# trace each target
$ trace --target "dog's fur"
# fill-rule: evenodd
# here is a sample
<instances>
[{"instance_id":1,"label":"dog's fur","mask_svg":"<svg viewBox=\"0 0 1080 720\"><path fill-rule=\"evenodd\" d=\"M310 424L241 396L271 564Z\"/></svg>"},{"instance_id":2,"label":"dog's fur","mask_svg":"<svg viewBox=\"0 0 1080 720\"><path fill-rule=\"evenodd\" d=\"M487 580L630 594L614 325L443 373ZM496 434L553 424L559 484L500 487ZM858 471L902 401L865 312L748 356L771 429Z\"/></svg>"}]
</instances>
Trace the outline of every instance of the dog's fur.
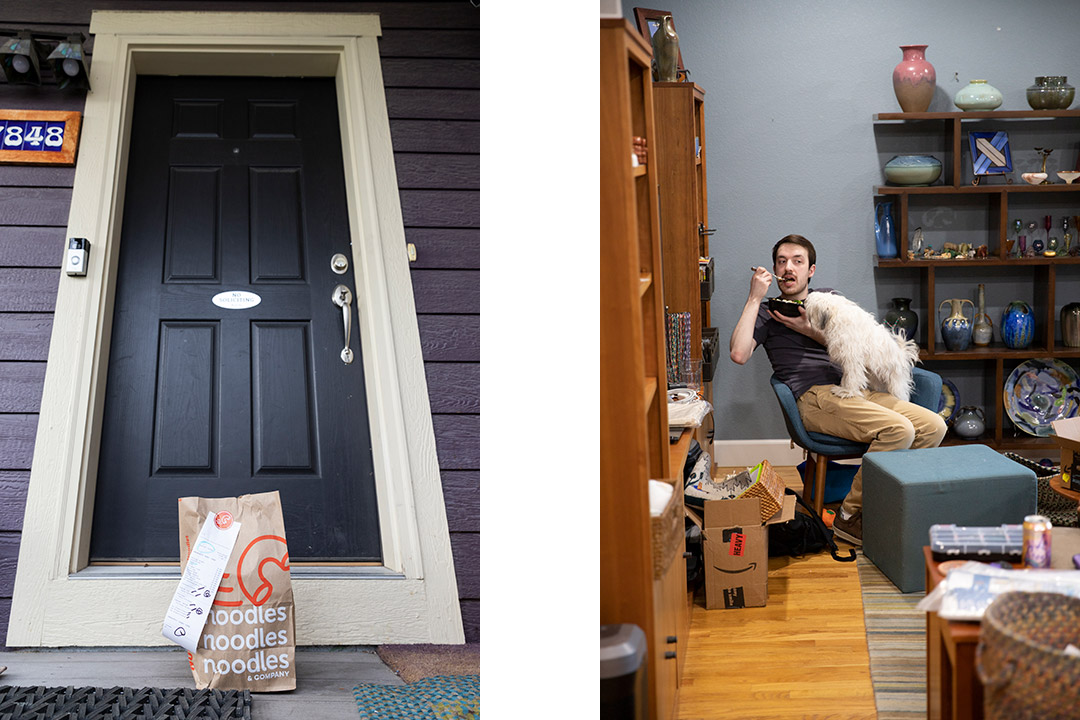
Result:
<instances>
[{"instance_id":1,"label":"dog's fur","mask_svg":"<svg viewBox=\"0 0 1080 720\"><path fill-rule=\"evenodd\" d=\"M912 367L918 360L918 345L904 337L902 328L893 331L878 322L874 316L845 297L827 292L811 292L804 301L808 320L812 327L823 332L830 360L841 368L843 375L840 385L832 387L832 392L839 397L859 397L864 389L886 392L904 401L908 401L914 386Z\"/></svg>"}]
</instances>

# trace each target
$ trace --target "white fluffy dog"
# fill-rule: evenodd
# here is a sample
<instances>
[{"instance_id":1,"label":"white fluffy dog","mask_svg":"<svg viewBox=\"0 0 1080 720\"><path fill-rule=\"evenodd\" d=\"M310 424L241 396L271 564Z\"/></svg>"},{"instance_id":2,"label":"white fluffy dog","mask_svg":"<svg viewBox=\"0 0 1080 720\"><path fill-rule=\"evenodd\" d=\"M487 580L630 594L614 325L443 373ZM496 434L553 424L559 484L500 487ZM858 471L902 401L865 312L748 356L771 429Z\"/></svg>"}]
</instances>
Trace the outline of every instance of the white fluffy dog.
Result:
<instances>
[{"instance_id":1,"label":"white fluffy dog","mask_svg":"<svg viewBox=\"0 0 1080 720\"><path fill-rule=\"evenodd\" d=\"M908 401L913 388L912 367L918 360L918 345L904 337L902 330L893 331L878 322L874 316L845 297L827 292L811 292L804 301L810 326L823 332L830 360L842 369L843 375L840 385L833 387L832 392L839 397L858 397L864 389L886 392L904 401Z\"/></svg>"}]
</instances>

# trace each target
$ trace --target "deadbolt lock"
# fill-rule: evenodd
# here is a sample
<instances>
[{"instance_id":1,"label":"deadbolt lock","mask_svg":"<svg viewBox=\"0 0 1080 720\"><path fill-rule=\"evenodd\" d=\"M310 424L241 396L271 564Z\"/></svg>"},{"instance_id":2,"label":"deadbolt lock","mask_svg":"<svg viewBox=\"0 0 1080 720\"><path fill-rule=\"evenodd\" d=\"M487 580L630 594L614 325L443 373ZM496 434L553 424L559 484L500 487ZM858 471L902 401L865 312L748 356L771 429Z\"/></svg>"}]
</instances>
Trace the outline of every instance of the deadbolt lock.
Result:
<instances>
[{"instance_id":1,"label":"deadbolt lock","mask_svg":"<svg viewBox=\"0 0 1080 720\"><path fill-rule=\"evenodd\" d=\"M334 273L341 275L347 272L349 265L347 257L344 254L338 253L331 258L331 267Z\"/></svg>"}]
</instances>

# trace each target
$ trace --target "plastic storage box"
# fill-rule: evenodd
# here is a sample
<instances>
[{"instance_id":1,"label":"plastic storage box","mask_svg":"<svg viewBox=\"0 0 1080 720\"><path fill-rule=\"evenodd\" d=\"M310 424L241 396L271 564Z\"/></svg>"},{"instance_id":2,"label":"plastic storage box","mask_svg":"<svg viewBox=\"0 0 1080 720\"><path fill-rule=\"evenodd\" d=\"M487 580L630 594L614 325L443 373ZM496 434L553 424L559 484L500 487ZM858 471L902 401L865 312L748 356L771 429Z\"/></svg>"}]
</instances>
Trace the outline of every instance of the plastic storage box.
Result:
<instances>
[{"instance_id":1,"label":"plastic storage box","mask_svg":"<svg viewBox=\"0 0 1080 720\"><path fill-rule=\"evenodd\" d=\"M1005 524L998 526L959 526L952 524L935 524L929 529L930 545L933 557L936 561L957 560L977 560L983 562L993 562L997 561L1020 562L1022 558L1023 525L1017 524Z\"/></svg>"}]
</instances>

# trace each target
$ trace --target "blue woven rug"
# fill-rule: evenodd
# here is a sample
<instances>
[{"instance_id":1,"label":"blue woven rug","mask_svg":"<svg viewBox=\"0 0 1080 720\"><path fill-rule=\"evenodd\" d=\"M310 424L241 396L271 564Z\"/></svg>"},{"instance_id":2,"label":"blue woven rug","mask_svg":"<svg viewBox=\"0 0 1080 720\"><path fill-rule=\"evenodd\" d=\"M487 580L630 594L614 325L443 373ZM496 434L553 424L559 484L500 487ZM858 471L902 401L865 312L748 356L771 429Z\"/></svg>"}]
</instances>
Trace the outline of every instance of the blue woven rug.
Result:
<instances>
[{"instance_id":1,"label":"blue woven rug","mask_svg":"<svg viewBox=\"0 0 1080 720\"><path fill-rule=\"evenodd\" d=\"M927 711L926 684L926 615L915 607L924 596L924 592L901 593L892 583L860 550L857 555L857 566L862 593L865 623L870 661L870 672L874 691L878 720L925 720Z\"/></svg>"},{"instance_id":2,"label":"blue woven rug","mask_svg":"<svg viewBox=\"0 0 1080 720\"><path fill-rule=\"evenodd\" d=\"M411 684L398 686L365 684L354 687L353 693L357 703L361 720L468 720L479 719L479 675L462 675L458 676L438 676L423 679Z\"/></svg>"}]
</instances>

